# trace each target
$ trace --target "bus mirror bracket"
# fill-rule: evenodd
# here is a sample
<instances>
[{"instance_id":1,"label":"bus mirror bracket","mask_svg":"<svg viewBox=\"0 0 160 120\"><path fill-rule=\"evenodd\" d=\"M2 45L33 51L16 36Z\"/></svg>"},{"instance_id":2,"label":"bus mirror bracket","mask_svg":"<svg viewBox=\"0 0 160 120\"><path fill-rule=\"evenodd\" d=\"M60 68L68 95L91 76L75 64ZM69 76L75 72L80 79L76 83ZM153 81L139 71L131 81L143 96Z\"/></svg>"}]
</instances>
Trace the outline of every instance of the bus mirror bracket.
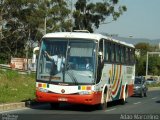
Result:
<instances>
[{"instance_id":1,"label":"bus mirror bracket","mask_svg":"<svg viewBox=\"0 0 160 120\"><path fill-rule=\"evenodd\" d=\"M39 54L39 47L35 47L33 50L33 53L37 55Z\"/></svg>"}]
</instances>

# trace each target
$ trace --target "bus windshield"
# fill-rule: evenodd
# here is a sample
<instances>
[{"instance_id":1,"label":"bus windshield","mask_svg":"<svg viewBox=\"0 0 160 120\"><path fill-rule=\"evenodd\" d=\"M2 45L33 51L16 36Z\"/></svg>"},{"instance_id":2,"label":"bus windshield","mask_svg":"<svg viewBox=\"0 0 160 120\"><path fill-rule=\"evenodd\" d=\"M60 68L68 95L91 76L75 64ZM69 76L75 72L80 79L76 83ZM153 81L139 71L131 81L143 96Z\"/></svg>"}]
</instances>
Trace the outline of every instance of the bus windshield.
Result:
<instances>
[{"instance_id":1,"label":"bus windshield","mask_svg":"<svg viewBox=\"0 0 160 120\"><path fill-rule=\"evenodd\" d=\"M43 39L42 40L41 47L39 56L37 74L37 80L50 82L54 84L94 84L95 82L95 75L96 57L95 59L96 51L96 45L94 40L84 39L80 39L52 38L45 38Z\"/></svg>"}]
</instances>

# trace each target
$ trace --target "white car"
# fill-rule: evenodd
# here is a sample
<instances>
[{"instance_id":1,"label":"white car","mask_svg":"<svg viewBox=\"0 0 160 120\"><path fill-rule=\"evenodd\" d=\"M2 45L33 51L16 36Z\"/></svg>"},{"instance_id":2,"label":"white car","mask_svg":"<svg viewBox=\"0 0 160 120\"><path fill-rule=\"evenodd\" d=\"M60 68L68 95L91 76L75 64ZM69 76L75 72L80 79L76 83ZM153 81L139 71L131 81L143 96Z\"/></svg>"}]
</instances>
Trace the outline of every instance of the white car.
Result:
<instances>
[{"instance_id":1,"label":"white car","mask_svg":"<svg viewBox=\"0 0 160 120\"><path fill-rule=\"evenodd\" d=\"M149 84L147 85L152 84L156 84L157 83L155 79L151 78L149 78L146 80L146 84Z\"/></svg>"}]
</instances>

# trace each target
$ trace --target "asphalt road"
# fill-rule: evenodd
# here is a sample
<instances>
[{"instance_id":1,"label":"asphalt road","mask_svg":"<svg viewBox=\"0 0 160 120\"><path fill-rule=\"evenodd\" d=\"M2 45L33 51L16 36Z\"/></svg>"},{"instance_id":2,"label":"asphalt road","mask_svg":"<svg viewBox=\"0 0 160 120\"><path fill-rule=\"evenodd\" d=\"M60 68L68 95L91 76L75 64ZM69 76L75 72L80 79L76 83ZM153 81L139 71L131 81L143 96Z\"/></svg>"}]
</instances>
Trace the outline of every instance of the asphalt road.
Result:
<instances>
[{"instance_id":1,"label":"asphalt road","mask_svg":"<svg viewBox=\"0 0 160 120\"><path fill-rule=\"evenodd\" d=\"M142 98L134 96L135 97L130 97L127 99L127 103L124 105L122 105L116 101L116 102L109 102L106 110L99 110L92 108L88 107L90 106L79 105L65 104L61 104L60 108L57 110L53 110L51 109L49 104L43 104L39 106L32 108L25 108L18 110L14 110L1 113L2 115L1 117L2 119L6 117L15 118L15 120L22 120L35 119L39 120L43 119L48 120L52 119L55 120L64 120L62 119L79 120L83 119L92 120L100 120L107 119L111 120L118 119L126 120L133 119L137 120L138 119L143 120L141 119L150 120L159 120L160 118L160 90L155 90L153 91L149 91L147 97Z\"/></svg>"}]
</instances>

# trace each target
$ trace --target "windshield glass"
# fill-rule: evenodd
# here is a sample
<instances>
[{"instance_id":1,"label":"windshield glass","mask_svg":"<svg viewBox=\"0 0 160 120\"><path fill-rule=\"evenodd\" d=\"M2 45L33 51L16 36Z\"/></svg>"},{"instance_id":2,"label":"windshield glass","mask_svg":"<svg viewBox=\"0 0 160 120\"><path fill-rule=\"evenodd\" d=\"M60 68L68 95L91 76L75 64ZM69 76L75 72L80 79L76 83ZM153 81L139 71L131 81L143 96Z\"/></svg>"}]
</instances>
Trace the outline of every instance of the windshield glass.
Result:
<instances>
[{"instance_id":1,"label":"windshield glass","mask_svg":"<svg viewBox=\"0 0 160 120\"><path fill-rule=\"evenodd\" d=\"M152 79L147 79L147 81L155 81Z\"/></svg>"},{"instance_id":2,"label":"windshield glass","mask_svg":"<svg viewBox=\"0 0 160 120\"><path fill-rule=\"evenodd\" d=\"M142 81L141 78L135 78L135 84L141 84Z\"/></svg>"},{"instance_id":3,"label":"windshield glass","mask_svg":"<svg viewBox=\"0 0 160 120\"><path fill-rule=\"evenodd\" d=\"M79 39L69 39L71 40L65 39L46 38L42 40L42 41L39 59L37 73L37 80L42 80L50 82L59 84L57 83L77 84L92 84L94 83L95 69L95 65L96 61L95 56L95 48L96 44L93 40Z\"/></svg>"}]
</instances>

